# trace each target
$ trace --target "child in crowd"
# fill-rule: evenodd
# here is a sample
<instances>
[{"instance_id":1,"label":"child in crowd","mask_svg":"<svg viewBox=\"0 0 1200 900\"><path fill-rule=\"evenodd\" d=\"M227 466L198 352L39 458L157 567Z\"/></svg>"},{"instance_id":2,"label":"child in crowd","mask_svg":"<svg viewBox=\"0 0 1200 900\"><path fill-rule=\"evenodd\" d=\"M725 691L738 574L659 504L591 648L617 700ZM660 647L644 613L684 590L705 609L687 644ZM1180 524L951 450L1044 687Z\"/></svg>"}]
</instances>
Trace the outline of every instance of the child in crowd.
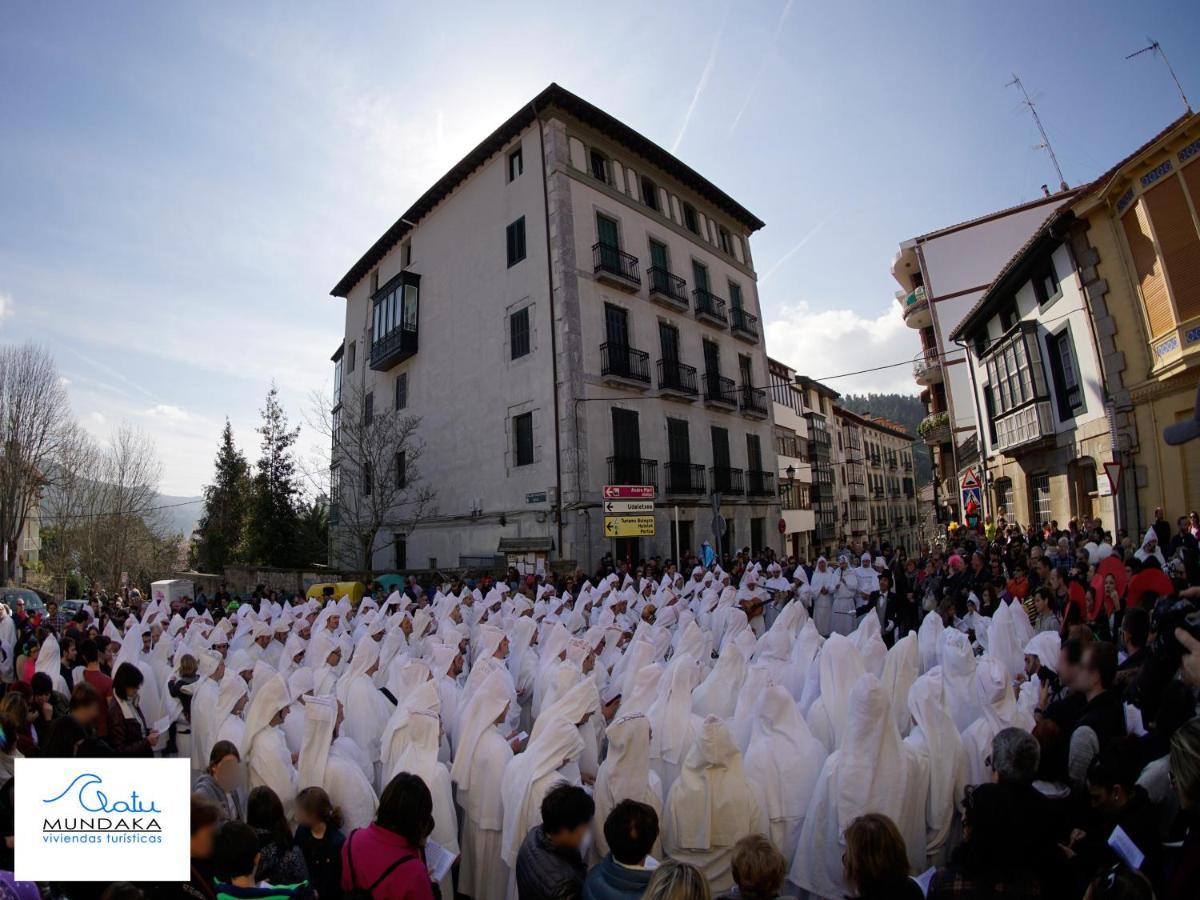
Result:
<instances>
[{"instance_id":1,"label":"child in crowd","mask_svg":"<svg viewBox=\"0 0 1200 900\"><path fill-rule=\"evenodd\" d=\"M340 810L334 807L326 791L320 787L307 787L297 795L295 811L298 826L295 833L295 843L302 851L308 867L309 881L322 900L337 900L341 899L342 848L345 838L341 830L342 818Z\"/></svg>"}]
</instances>

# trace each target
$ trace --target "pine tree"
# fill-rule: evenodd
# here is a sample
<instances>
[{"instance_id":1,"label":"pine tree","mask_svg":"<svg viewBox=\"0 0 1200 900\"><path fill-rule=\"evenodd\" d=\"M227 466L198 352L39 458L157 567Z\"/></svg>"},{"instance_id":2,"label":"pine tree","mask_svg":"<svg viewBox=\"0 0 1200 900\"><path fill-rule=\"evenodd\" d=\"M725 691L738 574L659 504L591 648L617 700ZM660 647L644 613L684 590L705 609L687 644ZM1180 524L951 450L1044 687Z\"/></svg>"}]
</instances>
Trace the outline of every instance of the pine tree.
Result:
<instances>
[{"instance_id":1,"label":"pine tree","mask_svg":"<svg viewBox=\"0 0 1200 900\"><path fill-rule=\"evenodd\" d=\"M292 448L299 435L300 427L290 428L285 412L279 402L277 388L273 382L261 411L262 425L257 429L262 438L262 452L256 465L244 541L247 562L261 565L292 566L302 564L298 557L300 488Z\"/></svg>"},{"instance_id":2,"label":"pine tree","mask_svg":"<svg viewBox=\"0 0 1200 900\"><path fill-rule=\"evenodd\" d=\"M240 561L240 545L251 493L251 470L246 458L235 445L231 426L227 418L216 456L214 480L204 488L205 506L191 547L190 564L201 572L221 573L225 566Z\"/></svg>"}]
</instances>

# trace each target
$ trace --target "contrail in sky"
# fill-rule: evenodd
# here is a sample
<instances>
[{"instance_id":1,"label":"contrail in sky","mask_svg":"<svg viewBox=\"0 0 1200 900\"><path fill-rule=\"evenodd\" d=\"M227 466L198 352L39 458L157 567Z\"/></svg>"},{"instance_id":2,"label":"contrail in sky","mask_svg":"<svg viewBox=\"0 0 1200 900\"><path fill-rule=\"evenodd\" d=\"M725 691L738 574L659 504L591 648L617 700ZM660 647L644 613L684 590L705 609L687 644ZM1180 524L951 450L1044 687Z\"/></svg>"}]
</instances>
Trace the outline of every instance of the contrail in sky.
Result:
<instances>
[{"instance_id":1,"label":"contrail in sky","mask_svg":"<svg viewBox=\"0 0 1200 900\"><path fill-rule=\"evenodd\" d=\"M808 241L821 231L836 214L836 210L827 216L802 237L800 241L775 262L759 279L760 283L764 282L791 257L806 245Z\"/></svg>"},{"instance_id":2,"label":"contrail in sky","mask_svg":"<svg viewBox=\"0 0 1200 900\"><path fill-rule=\"evenodd\" d=\"M715 61L730 5L726 5L720 24L711 44L710 51L679 131L670 149L672 153L676 152L687 130L699 99L705 87Z\"/></svg>"},{"instance_id":3,"label":"contrail in sky","mask_svg":"<svg viewBox=\"0 0 1200 900\"><path fill-rule=\"evenodd\" d=\"M772 37L766 50L762 53L759 64L751 81L743 101L729 127L730 135L735 130L753 95L760 79L770 58L770 53L778 39L779 35L792 7L794 0L787 0L777 21Z\"/></svg>"}]
</instances>

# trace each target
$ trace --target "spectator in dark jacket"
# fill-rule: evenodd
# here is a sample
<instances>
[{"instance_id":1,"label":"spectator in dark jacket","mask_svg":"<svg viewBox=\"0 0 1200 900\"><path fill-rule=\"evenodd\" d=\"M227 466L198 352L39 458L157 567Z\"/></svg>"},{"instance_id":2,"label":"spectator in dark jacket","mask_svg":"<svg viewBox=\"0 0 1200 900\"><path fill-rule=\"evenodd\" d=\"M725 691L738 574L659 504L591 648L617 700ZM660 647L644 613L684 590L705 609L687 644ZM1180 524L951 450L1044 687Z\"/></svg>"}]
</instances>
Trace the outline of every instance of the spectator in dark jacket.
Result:
<instances>
[{"instance_id":1,"label":"spectator in dark jacket","mask_svg":"<svg viewBox=\"0 0 1200 900\"><path fill-rule=\"evenodd\" d=\"M605 839L610 846L610 853L588 873L583 889L583 900L640 900L653 873L646 865L647 858L659 834L659 822L655 810L649 805L626 799L617 804L609 814L603 826Z\"/></svg>"},{"instance_id":2,"label":"spectator in dark jacket","mask_svg":"<svg viewBox=\"0 0 1200 900\"><path fill-rule=\"evenodd\" d=\"M118 756L153 756L153 746L159 736L157 732L150 729L138 704L138 692L144 680L142 672L132 663L121 663L113 678L113 699L108 708L107 721L108 743Z\"/></svg>"},{"instance_id":3,"label":"spectator in dark jacket","mask_svg":"<svg viewBox=\"0 0 1200 900\"><path fill-rule=\"evenodd\" d=\"M550 790L541 803L542 823L529 831L518 852L515 871L519 900L580 900L587 871L580 849L596 810L592 798L580 787L562 784Z\"/></svg>"}]
</instances>

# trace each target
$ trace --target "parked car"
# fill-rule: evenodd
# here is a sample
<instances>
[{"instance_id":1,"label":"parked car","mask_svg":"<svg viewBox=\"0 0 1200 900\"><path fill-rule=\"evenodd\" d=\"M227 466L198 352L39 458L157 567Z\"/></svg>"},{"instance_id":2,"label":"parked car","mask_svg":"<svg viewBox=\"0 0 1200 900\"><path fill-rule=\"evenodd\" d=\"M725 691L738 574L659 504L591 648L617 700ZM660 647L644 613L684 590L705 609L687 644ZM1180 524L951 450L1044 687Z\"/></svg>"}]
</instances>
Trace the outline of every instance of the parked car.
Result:
<instances>
[{"instance_id":1,"label":"parked car","mask_svg":"<svg viewBox=\"0 0 1200 900\"><path fill-rule=\"evenodd\" d=\"M29 588L11 587L0 589L0 601L7 605L11 609L15 610L17 601L22 600L27 614L31 616L39 612L44 613L46 608L44 601L39 593Z\"/></svg>"},{"instance_id":2,"label":"parked car","mask_svg":"<svg viewBox=\"0 0 1200 900\"><path fill-rule=\"evenodd\" d=\"M67 617L72 617L82 610L86 605L86 601L82 599L67 599L62 602L61 609L62 614Z\"/></svg>"}]
</instances>

